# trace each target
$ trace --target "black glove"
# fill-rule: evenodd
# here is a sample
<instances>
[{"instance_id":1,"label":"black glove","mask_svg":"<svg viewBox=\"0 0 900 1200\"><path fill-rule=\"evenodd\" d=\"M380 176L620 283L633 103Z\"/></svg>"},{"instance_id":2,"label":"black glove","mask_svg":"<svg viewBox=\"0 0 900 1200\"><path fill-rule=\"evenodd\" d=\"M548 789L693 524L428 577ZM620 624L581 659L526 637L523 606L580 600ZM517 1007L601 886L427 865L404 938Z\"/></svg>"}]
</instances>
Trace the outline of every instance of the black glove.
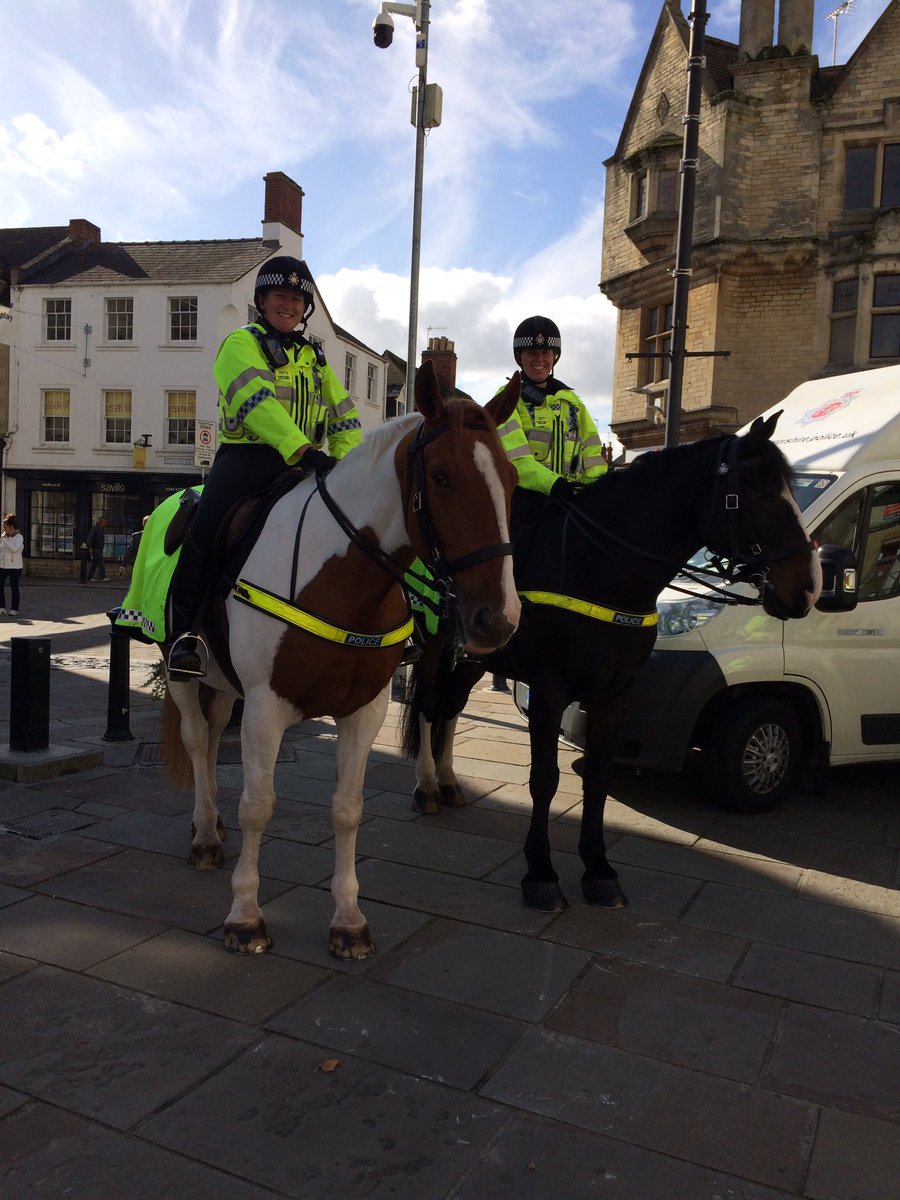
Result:
<instances>
[{"instance_id":1,"label":"black glove","mask_svg":"<svg viewBox=\"0 0 900 1200\"><path fill-rule=\"evenodd\" d=\"M313 448L305 452L301 458L298 464L305 473L327 474L335 466L338 460L318 449Z\"/></svg>"},{"instance_id":2,"label":"black glove","mask_svg":"<svg viewBox=\"0 0 900 1200\"><path fill-rule=\"evenodd\" d=\"M556 479L551 488L549 495L556 500L572 501L579 490L576 484L561 476Z\"/></svg>"}]
</instances>

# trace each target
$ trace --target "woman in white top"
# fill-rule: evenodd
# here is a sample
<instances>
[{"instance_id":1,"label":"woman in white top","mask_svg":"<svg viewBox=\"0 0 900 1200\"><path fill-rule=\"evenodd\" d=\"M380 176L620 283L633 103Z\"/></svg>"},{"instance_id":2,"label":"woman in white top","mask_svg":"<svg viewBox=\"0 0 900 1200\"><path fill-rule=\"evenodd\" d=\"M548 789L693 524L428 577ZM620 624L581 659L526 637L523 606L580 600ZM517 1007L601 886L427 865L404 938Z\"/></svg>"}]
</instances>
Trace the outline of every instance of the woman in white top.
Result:
<instances>
[{"instance_id":1,"label":"woman in white top","mask_svg":"<svg viewBox=\"0 0 900 1200\"><path fill-rule=\"evenodd\" d=\"M8 611L10 616L17 616L20 602L19 582L23 565L22 555L24 539L18 528L15 515L9 512L4 518L2 533L0 537L0 615L7 615L5 585L8 577L10 583L11 597L11 606Z\"/></svg>"}]
</instances>

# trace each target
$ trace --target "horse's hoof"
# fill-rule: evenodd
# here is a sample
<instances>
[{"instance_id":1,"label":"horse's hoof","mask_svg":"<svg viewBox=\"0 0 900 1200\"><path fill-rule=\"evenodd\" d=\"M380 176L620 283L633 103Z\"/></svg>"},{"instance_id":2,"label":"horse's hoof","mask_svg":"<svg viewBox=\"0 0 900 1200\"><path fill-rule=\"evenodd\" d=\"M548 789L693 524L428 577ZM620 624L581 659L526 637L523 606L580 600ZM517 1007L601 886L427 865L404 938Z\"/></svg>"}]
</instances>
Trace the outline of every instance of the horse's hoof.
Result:
<instances>
[{"instance_id":1,"label":"horse's hoof","mask_svg":"<svg viewBox=\"0 0 900 1200\"><path fill-rule=\"evenodd\" d=\"M260 920L256 925L248 927L243 927L226 924L224 938L226 948L239 954L257 954L269 952L273 944L272 939L268 936L264 921Z\"/></svg>"},{"instance_id":2,"label":"horse's hoof","mask_svg":"<svg viewBox=\"0 0 900 1200\"><path fill-rule=\"evenodd\" d=\"M466 803L465 797L462 790L458 784L446 784L439 787L440 802L443 806L453 808L465 807Z\"/></svg>"},{"instance_id":3,"label":"horse's hoof","mask_svg":"<svg viewBox=\"0 0 900 1200\"><path fill-rule=\"evenodd\" d=\"M582 879L582 886L584 900L590 905L614 909L627 907L628 901L617 879Z\"/></svg>"},{"instance_id":4,"label":"horse's hoof","mask_svg":"<svg viewBox=\"0 0 900 1200\"><path fill-rule=\"evenodd\" d=\"M353 930L336 927L331 927L329 931L329 951L332 956L342 960L361 960L372 956L376 951L376 946L372 939L367 924L360 930Z\"/></svg>"},{"instance_id":5,"label":"horse's hoof","mask_svg":"<svg viewBox=\"0 0 900 1200\"><path fill-rule=\"evenodd\" d=\"M211 871L221 868L224 863L224 854L221 844L216 843L212 845L196 845L191 847L188 862L196 869L200 871Z\"/></svg>"},{"instance_id":6,"label":"horse's hoof","mask_svg":"<svg viewBox=\"0 0 900 1200\"><path fill-rule=\"evenodd\" d=\"M558 883L554 881L533 881L523 880L521 885L523 902L527 907L543 912L556 913L565 911L569 905Z\"/></svg>"},{"instance_id":7,"label":"horse's hoof","mask_svg":"<svg viewBox=\"0 0 900 1200\"><path fill-rule=\"evenodd\" d=\"M440 810L440 803L437 797L433 794L427 793L421 789L415 788L412 798L412 807L414 811L422 815L436 815Z\"/></svg>"}]
</instances>

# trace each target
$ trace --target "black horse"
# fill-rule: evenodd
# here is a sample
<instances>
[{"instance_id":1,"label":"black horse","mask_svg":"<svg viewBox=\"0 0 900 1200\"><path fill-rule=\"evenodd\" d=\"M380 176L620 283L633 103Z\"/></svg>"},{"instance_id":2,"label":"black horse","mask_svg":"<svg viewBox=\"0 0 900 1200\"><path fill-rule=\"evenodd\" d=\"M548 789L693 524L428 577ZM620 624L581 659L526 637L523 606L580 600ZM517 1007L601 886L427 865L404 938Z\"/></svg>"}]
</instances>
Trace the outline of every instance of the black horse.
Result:
<instances>
[{"instance_id":1,"label":"black horse","mask_svg":"<svg viewBox=\"0 0 900 1200\"><path fill-rule=\"evenodd\" d=\"M529 685L530 785L533 812L524 850L528 867L521 889L526 905L544 911L561 911L567 904L551 861L547 818L559 780L557 749L561 717L567 704L578 699L586 711L586 748L582 766L583 804L579 851L583 863L582 890L587 903L614 908L628 903L607 858L603 827L614 737L625 712L633 681L656 641L656 599L690 557L706 546L726 579L755 583L765 612L781 620L805 617L818 596L822 574L790 491L791 467L770 439L779 414L755 421L746 435L719 437L642 456L629 470L610 474L583 488L572 501L559 502L519 491L514 500L515 579L524 607L518 632L504 649L478 661L459 659L455 641L444 634L428 639L414 673L403 729L403 752L418 762L413 807L424 814L465 802L451 767L456 720L477 680L488 670Z\"/></svg>"}]
</instances>

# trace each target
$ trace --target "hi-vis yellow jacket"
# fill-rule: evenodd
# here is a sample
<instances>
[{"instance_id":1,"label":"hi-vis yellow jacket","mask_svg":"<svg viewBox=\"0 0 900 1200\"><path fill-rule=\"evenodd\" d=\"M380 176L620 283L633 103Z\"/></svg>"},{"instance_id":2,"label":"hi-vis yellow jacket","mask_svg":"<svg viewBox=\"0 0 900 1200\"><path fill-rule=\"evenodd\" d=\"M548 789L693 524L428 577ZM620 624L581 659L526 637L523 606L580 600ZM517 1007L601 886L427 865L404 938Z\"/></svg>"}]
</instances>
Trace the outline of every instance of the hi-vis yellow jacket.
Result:
<instances>
[{"instance_id":1,"label":"hi-vis yellow jacket","mask_svg":"<svg viewBox=\"0 0 900 1200\"><path fill-rule=\"evenodd\" d=\"M318 349L301 337L285 350L287 364L273 369L262 348L261 339L267 333L261 325L250 325L234 331L223 341L214 364L214 376L219 388L220 445L265 443L278 450L288 465L293 465L310 443L321 449L327 439L329 453L339 459L362 440L361 425L356 407Z\"/></svg>"},{"instance_id":2,"label":"hi-vis yellow jacket","mask_svg":"<svg viewBox=\"0 0 900 1200\"><path fill-rule=\"evenodd\" d=\"M538 388L523 376L522 394L514 413L498 431L508 457L517 469L519 486L548 495L560 475L573 482L587 483L603 475L608 468L594 422L580 398L563 383L551 376L548 380L546 390Z\"/></svg>"}]
</instances>

